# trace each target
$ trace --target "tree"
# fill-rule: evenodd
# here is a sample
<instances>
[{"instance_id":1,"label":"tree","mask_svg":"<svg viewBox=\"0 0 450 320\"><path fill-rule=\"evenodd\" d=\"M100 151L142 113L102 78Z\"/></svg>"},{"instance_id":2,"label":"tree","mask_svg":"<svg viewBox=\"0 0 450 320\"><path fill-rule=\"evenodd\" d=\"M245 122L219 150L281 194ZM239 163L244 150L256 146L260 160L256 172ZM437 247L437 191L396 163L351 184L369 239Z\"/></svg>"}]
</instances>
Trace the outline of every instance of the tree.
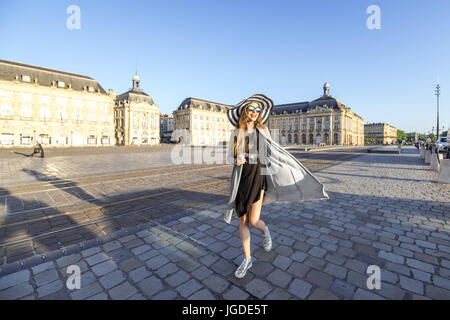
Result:
<instances>
[{"instance_id":1,"label":"tree","mask_svg":"<svg viewBox=\"0 0 450 320\"><path fill-rule=\"evenodd\" d=\"M406 137L407 142L408 141L412 139L414 142L416 132L413 132L409 133L405 133ZM418 133L418 140L425 141L427 140L428 135L422 133ZM445 130L445 135L447 134ZM397 135L398 137L398 134Z\"/></svg>"},{"instance_id":2,"label":"tree","mask_svg":"<svg viewBox=\"0 0 450 320\"><path fill-rule=\"evenodd\" d=\"M397 140L406 140L407 138L407 137L404 131L400 130L397 130Z\"/></svg>"},{"instance_id":3,"label":"tree","mask_svg":"<svg viewBox=\"0 0 450 320\"><path fill-rule=\"evenodd\" d=\"M406 133L406 140L409 141L414 141L415 137L415 132L410 132L412 133Z\"/></svg>"},{"instance_id":4,"label":"tree","mask_svg":"<svg viewBox=\"0 0 450 320\"><path fill-rule=\"evenodd\" d=\"M437 140L435 135L433 134L435 133L431 133L427 136L430 137L432 141L433 141Z\"/></svg>"},{"instance_id":5,"label":"tree","mask_svg":"<svg viewBox=\"0 0 450 320\"><path fill-rule=\"evenodd\" d=\"M426 141L427 136L424 134L419 134L418 137L419 140Z\"/></svg>"}]
</instances>

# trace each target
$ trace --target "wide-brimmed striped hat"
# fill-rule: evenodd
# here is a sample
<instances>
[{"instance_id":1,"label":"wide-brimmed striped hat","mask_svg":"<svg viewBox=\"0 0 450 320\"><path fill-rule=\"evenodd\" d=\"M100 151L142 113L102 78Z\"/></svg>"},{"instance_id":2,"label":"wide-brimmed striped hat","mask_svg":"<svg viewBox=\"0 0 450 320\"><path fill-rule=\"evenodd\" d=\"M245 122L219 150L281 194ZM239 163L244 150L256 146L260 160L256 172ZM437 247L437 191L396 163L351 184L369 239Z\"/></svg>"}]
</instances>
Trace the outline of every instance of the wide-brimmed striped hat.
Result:
<instances>
[{"instance_id":1,"label":"wide-brimmed striped hat","mask_svg":"<svg viewBox=\"0 0 450 320\"><path fill-rule=\"evenodd\" d=\"M269 117L272 111L274 105L272 100L266 96L262 94L255 94L248 98L243 100L234 106L227 110L227 115L229 120L233 126L238 126L240 116L241 116L243 108L248 104L253 101L260 103L262 109L260 115L263 124L265 123Z\"/></svg>"}]
</instances>

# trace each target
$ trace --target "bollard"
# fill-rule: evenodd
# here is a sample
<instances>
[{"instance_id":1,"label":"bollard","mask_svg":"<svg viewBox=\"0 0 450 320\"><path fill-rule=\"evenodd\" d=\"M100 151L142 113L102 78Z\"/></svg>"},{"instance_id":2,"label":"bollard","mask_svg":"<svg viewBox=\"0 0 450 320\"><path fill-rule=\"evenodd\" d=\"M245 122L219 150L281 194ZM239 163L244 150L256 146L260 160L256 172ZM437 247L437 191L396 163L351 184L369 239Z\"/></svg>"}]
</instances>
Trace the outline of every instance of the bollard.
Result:
<instances>
[{"instance_id":1,"label":"bollard","mask_svg":"<svg viewBox=\"0 0 450 320\"><path fill-rule=\"evenodd\" d=\"M439 166L440 166L438 158L438 155L434 153L434 154L431 155L430 168L433 171L439 171Z\"/></svg>"},{"instance_id":2,"label":"bollard","mask_svg":"<svg viewBox=\"0 0 450 320\"><path fill-rule=\"evenodd\" d=\"M430 164L431 158L431 150L426 150L425 153L425 162L426 164Z\"/></svg>"},{"instance_id":3,"label":"bollard","mask_svg":"<svg viewBox=\"0 0 450 320\"><path fill-rule=\"evenodd\" d=\"M440 163L440 168L438 178L438 182L450 184L450 159L442 159Z\"/></svg>"}]
</instances>

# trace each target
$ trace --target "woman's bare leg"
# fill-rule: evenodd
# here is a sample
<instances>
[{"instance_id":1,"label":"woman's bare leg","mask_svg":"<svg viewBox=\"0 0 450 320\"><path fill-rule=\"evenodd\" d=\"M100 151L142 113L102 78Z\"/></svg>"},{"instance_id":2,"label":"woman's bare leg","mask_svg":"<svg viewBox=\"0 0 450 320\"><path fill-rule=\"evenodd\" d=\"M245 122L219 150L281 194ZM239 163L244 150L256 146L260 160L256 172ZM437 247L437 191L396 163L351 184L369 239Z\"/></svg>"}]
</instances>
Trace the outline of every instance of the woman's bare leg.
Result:
<instances>
[{"instance_id":1,"label":"woman's bare leg","mask_svg":"<svg viewBox=\"0 0 450 320\"><path fill-rule=\"evenodd\" d=\"M240 224L239 229L240 233L240 237L242 244L244 253L246 259L250 259L251 255L250 246L250 232L249 223L253 227L261 231L264 236L265 234L265 223L259 219L263 200L264 190L261 190L261 195L259 201L253 204L248 213L240 218Z\"/></svg>"},{"instance_id":2,"label":"woman's bare leg","mask_svg":"<svg viewBox=\"0 0 450 320\"><path fill-rule=\"evenodd\" d=\"M265 234L265 224L261 219L260 221L260 216L263 199L264 194L264 190L261 190L261 193L260 200L252 205L251 209L250 210L250 225L255 228L261 231L264 236Z\"/></svg>"},{"instance_id":3,"label":"woman's bare leg","mask_svg":"<svg viewBox=\"0 0 450 320\"><path fill-rule=\"evenodd\" d=\"M248 213L246 214L240 218L240 226L239 224L240 238L242 243L243 249L245 256L246 259L250 259L251 256L250 251L250 231L249 226Z\"/></svg>"}]
</instances>

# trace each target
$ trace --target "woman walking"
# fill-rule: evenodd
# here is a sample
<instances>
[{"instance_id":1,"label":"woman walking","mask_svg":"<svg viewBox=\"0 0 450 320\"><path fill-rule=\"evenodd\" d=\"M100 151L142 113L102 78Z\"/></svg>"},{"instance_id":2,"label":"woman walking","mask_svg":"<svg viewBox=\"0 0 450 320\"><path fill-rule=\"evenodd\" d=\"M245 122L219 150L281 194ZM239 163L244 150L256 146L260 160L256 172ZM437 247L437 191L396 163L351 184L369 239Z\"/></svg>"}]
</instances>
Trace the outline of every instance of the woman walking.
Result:
<instances>
[{"instance_id":1,"label":"woman walking","mask_svg":"<svg viewBox=\"0 0 450 320\"><path fill-rule=\"evenodd\" d=\"M256 94L242 101L227 111L228 118L235 128L232 135L228 152L229 158L234 164L230 185L230 198L224 218L228 224L234 212L239 218L239 232L245 257L235 273L236 278L243 278L253 262L251 257L250 238L250 226L259 230L263 237L262 245L265 251L270 251L272 247L272 241L268 227L260 217L262 205L277 201L293 201L315 199L328 199L322 184L290 154L271 139L269 129L264 125L272 111L273 103L271 99L261 94Z\"/></svg>"},{"instance_id":2,"label":"woman walking","mask_svg":"<svg viewBox=\"0 0 450 320\"><path fill-rule=\"evenodd\" d=\"M235 276L240 279L245 276L246 272L252 265L250 250L250 226L259 230L263 236L263 246L266 251L270 251L272 246L269 230L264 221L260 219L260 214L265 190L267 190L266 181L266 176L261 174L261 163L257 153L253 151L258 151L259 133L256 128L267 130L262 123L261 116L262 106L260 102L256 101L249 101L244 107L239 120L239 133L236 138L236 144L234 148L234 152L236 159L236 165L243 166L240 182L236 197L236 207L237 213L240 219L239 231L245 257L242 263L236 271ZM249 159L256 160L256 163L250 163Z\"/></svg>"}]
</instances>

